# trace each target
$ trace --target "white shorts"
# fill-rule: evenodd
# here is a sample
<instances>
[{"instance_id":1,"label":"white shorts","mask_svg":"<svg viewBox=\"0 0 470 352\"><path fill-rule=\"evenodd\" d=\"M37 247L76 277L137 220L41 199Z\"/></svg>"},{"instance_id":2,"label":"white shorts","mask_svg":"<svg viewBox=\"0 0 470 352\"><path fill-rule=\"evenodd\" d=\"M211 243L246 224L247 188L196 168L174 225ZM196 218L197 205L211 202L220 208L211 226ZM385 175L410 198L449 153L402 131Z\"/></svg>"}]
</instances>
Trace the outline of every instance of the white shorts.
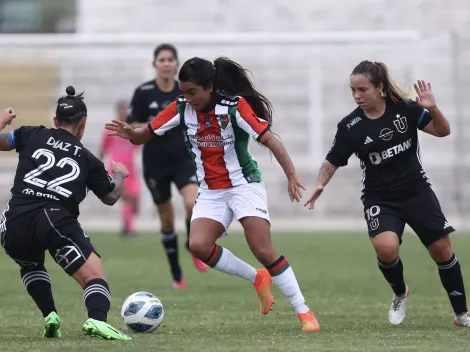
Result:
<instances>
[{"instance_id":1,"label":"white shorts","mask_svg":"<svg viewBox=\"0 0 470 352\"><path fill-rule=\"evenodd\" d=\"M200 189L193 210L191 221L200 218L208 218L216 221L222 224L227 232L234 217L239 220L245 217L259 217L270 221L265 183L260 183L251 183L227 189L218 190Z\"/></svg>"}]
</instances>

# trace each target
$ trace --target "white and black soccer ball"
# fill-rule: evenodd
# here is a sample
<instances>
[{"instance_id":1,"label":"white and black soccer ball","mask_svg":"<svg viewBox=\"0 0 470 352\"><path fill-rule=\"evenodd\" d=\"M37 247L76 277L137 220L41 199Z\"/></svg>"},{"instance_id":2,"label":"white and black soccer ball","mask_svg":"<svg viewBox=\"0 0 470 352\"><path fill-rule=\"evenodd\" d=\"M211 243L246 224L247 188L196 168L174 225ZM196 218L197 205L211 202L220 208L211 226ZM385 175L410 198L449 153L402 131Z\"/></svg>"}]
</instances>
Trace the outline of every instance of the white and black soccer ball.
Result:
<instances>
[{"instance_id":1,"label":"white and black soccer ball","mask_svg":"<svg viewBox=\"0 0 470 352\"><path fill-rule=\"evenodd\" d=\"M155 295L142 291L134 293L127 298L123 304L121 310L121 316L125 324L132 330L136 332L142 332L149 333L154 331L162 324L164 317L164 309L160 300Z\"/></svg>"}]
</instances>

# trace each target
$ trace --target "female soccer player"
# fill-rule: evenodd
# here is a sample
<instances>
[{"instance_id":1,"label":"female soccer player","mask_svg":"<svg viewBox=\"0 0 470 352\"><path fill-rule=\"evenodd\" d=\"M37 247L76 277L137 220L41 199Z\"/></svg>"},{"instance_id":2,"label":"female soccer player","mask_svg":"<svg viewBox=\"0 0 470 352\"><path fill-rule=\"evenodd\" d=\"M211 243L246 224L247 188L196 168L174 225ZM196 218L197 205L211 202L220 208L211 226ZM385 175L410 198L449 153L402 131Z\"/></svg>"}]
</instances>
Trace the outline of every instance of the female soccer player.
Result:
<instances>
[{"instance_id":1,"label":"female soccer player","mask_svg":"<svg viewBox=\"0 0 470 352\"><path fill-rule=\"evenodd\" d=\"M108 173L112 168L111 161L118 161L124 164L129 171L129 176L125 179L123 191L121 198L124 203L122 210L122 219L123 223L122 232L124 236L135 236L134 221L139 209L140 187L140 183L139 178L135 170L134 155L136 150L136 146L125 140L117 138L113 138L108 135L107 131L104 132L100 152L101 161L107 153L109 157ZM119 101L116 107L118 120L122 121L126 121L128 107L127 103L123 101Z\"/></svg>"},{"instance_id":2,"label":"female soccer player","mask_svg":"<svg viewBox=\"0 0 470 352\"><path fill-rule=\"evenodd\" d=\"M455 314L454 324L461 326L470 327L470 319L467 310L465 290L459 263L452 249L449 234L454 231L451 225L447 222L421 163L417 129L437 137L444 137L450 134L449 122L437 106L430 83L420 80L414 85L417 95L416 102L409 100L405 91L399 88L389 75L386 65L379 62L362 61L354 69L350 77L350 83L353 97L359 107L339 122L334 143L321 167L313 194L305 205L309 205L312 210L315 202L338 168L347 164L351 155L355 153L360 160L363 171L363 191L362 198L369 235L378 258L378 266L394 292L389 311L390 324L396 325L401 324L405 318L406 301L410 291L404 281L403 265L399 256L399 248L405 224L409 225L416 233L437 265L442 284L448 295Z\"/></svg>"},{"instance_id":3,"label":"female soccer player","mask_svg":"<svg viewBox=\"0 0 470 352\"><path fill-rule=\"evenodd\" d=\"M79 215L79 205L86 196L88 188L106 205L115 205L121 194L124 180L129 172L122 163L113 163L114 180L106 171L102 162L86 149L80 141L84 133L87 117L87 110L82 94L75 96L75 89L69 85L66 90L67 95L58 100L54 122L56 128L49 129L42 126L24 126L8 133L0 133L0 150L5 151L16 149L19 155L19 160L9 202L6 209L0 216L1 244L7 253L20 267L20 275L26 289L45 318L45 326L44 337L61 337L60 321L52 294L51 279L45 267L45 251L48 250L50 254L66 273L74 278L83 289L84 299L89 318L83 325L84 334L110 339L123 340L132 339L106 323L111 300L111 294L104 273L101 260L88 237L82 229L77 219ZM0 130L14 118L14 111L0 115Z\"/></svg>"},{"instance_id":4,"label":"female soccer player","mask_svg":"<svg viewBox=\"0 0 470 352\"><path fill-rule=\"evenodd\" d=\"M143 148L143 172L145 181L155 203L160 217L162 242L169 262L172 275L174 288L187 288L179 261L178 250L178 240L174 222L174 210L171 198L171 183L175 184L183 198L186 214L187 239L186 246L189 250L190 221L198 187L195 174L196 170L185 145L183 130L179 126L161 137L150 140ZM181 93L178 84L175 79L178 67L178 54L176 48L169 44L161 44L154 51L153 65L156 72L155 78L140 85L135 91L130 106L127 122L133 127L146 127L148 123L178 97ZM193 261L196 268L202 272L207 271L207 266L193 255Z\"/></svg>"},{"instance_id":5,"label":"female soccer player","mask_svg":"<svg viewBox=\"0 0 470 352\"><path fill-rule=\"evenodd\" d=\"M291 201L299 201L301 185L287 151L269 130L272 117L272 108L269 100L254 88L246 72L241 66L227 58L219 58L212 63L197 57L185 62L179 73L180 87L184 96L171 104L146 127L134 129L120 121L114 121L106 125L107 130L115 131L114 135L131 140L135 144L145 143L155 135L160 136L181 125L187 137L187 145L196 164L197 176L200 186L192 217L190 241L189 246L192 253L211 267L228 274L241 277L252 282L259 297L261 313L268 314L273 303L270 287L272 279L295 309L304 331L318 331L320 327L313 313L307 306L292 269L286 259L272 247L270 232L270 220L265 186L256 162L248 151L249 137L253 138L270 149L281 165L288 179L288 191ZM257 270L238 258L227 249L216 245L217 239L228 230L234 216L241 222L249 246L255 256L266 268Z\"/></svg>"}]
</instances>

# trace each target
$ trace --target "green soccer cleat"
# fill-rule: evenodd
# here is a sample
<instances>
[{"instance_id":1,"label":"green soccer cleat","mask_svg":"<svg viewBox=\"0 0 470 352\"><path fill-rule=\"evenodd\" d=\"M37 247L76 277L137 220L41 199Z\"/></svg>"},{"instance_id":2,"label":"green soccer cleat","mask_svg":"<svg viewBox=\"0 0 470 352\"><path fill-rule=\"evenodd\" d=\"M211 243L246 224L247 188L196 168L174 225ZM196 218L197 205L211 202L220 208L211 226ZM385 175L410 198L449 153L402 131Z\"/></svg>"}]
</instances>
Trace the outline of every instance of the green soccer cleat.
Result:
<instances>
[{"instance_id":1,"label":"green soccer cleat","mask_svg":"<svg viewBox=\"0 0 470 352\"><path fill-rule=\"evenodd\" d=\"M89 318L83 325L83 330L84 334L94 337L98 337L109 340L132 340L132 338L126 335L105 322Z\"/></svg>"},{"instance_id":2,"label":"green soccer cleat","mask_svg":"<svg viewBox=\"0 0 470 352\"><path fill-rule=\"evenodd\" d=\"M43 337L50 338L57 338L61 337L60 326L60 317L58 316L56 312L52 312L46 317L45 318L45 328L44 332Z\"/></svg>"}]
</instances>

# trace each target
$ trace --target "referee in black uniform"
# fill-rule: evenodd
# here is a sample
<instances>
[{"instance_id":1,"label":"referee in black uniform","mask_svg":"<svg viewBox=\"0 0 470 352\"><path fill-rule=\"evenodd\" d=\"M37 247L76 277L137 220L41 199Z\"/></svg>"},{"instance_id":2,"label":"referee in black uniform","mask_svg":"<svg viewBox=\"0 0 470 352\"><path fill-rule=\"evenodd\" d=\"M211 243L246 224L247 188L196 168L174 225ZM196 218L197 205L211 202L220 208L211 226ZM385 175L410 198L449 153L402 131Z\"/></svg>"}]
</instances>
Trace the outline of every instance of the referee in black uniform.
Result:
<instances>
[{"instance_id":1,"label":"referee in black uniform","mask_svg":"<svg viewBox=\"0 0 470 352\"><path fill-rule=\"evenodd\" d=\"M143 168L144 178L160 215L162 240L169 262L175 288L185 288L186 284L179 264L177 235L174 226L174 210L171 198L171 184L174 183L182 195L186 212L186 222L188 239L192 210L198 189L195 166L185 145L183 130L179 127L159 137L155 137L143 147ZM156 71L156 77L142 84L135 90L128 113L128 123L135 127L146 125L161 111L165 108L181 94L178 84L174 77L178 68L178 56L176 48L169 44L161 44L154 51L153 65ZM203 262L193 257L194 264L199 271L204 271L208 268ZM188 247L188 240L185 246Z\"/></svg>"},{"instance_id":2,"label":"referee in black uniform","mask_svg":"<svg viewBox=\"0 0 470 352\"><path fill-rule=\"evenodd\" d=\"M307 203L311 208L338 167L347 165L349 157L354 153L359 158L363 172L363 188L362 199L364 206L364 212L370 237L378 258L378 266L395 293L389 311L390 324L396 325L401 324L405 318L406 300L410 291L404 281L403 265L399 256L399 248L405 224L412 228L437 264L442 284L447 293L455 314L454 325L470 327L470 318L467 312L466 297L460 266L451 246L449 234L455 230L447 221L421 163L418 136L418 129L437 137L444 137L450 134L449 122L437 106L430 84L420 80L414 85L417 95L416 102L409 100L405 91L399 88L390 77L385 64L378 62L363 61L352 70L350 81L353 97L358 105L355 110L339 122L335 140L321 168L313 194Z\"/></svg>"}]
</instances>

